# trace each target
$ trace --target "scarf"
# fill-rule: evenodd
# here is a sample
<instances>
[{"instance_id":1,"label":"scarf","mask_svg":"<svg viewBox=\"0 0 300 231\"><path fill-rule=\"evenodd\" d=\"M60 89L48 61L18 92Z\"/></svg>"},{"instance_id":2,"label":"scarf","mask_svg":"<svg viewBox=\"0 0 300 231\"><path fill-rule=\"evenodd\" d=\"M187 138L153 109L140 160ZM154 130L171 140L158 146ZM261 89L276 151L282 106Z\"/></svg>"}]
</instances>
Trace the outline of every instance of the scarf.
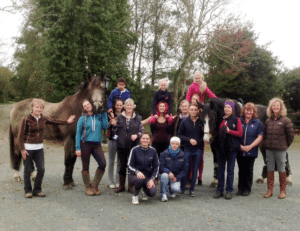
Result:
<instances>
[{"instance_id":1,"label":"scarf","mask_svg":"<svg viewBox=\"0 0 300 231\"><path fill-rule=\"evenodd\" d=\"M169 148L169 152L172 156L176 156L180 151L180 148L177 149L177 151L174 151L171 146L170 144L169 146L168 150Z\"/></svg>"}]
</instances>

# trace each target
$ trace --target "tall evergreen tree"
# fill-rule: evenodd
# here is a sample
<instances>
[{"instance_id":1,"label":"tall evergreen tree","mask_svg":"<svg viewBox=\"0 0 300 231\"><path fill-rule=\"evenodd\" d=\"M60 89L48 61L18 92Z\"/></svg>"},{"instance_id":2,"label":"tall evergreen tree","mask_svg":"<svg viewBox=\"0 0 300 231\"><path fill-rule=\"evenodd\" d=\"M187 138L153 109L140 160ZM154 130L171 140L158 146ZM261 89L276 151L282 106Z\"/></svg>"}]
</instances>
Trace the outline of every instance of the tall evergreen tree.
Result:
<instances>
[{"instance_id":1,"label":"tall evergreen tree","mask_svg":"<svg viewBox=\"0 0 300 231\"><path fill-rule=\"evenodd\" d=\"M84 80L87 72L100 75L105 74L111 76L115 75L122 63L125 62L128 52L128 44L134 41L134 36L129 30L129 16L127 10L127 4L125 0L63 0L59 1L43 0L35 0L39 3L39 7L45 17L41 17L41 25L46 29L46 45L43 50L46 62L46 69L45 80L49 87L48 99L52 101L56 101L60 100L65 96L73 93L80 82Z\"/></svg>"}]
</instances>

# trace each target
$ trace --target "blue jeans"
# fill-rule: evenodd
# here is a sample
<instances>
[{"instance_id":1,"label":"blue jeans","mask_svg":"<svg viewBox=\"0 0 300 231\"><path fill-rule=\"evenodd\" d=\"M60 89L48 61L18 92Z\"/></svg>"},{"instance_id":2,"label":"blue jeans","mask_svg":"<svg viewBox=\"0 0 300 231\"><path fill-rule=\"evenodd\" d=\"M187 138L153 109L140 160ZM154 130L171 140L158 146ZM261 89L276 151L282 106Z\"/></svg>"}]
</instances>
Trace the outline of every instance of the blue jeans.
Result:
<instances>
[{"instance_id":1,"label":"blue jeans","mask_svg":"<svg viewBox=\"0 0 300 231\"><path fill-rule=\"evenodd\" d=\"M227 171L226 190L227 192L231 192L233 191L234 171L235 165L235 161L237 156L237 152L233 151L235 152L231 152L227 153L227 157L222 159L220 158L218 158L218 182L217 191L221 193L223 193L224 189L225 179L225 171L226 161L227 163Z\"/></svg>"},{"instance_id":2,"label":"blue jeans","mask_svg":"<svg viewBox=\"0 0 300 231\"><path fill-rule=\"evenodd\" d=\"M191 180L190 191L194 191L197 175L199 165L202 158L203 150L197 149L199 150L188 150L186 147L184 152L187 157L188 165L189 165L188 169L190 169L191 162L193 161L192 178ZM189 171L187 170L185 175L183 179L182 178L181 190L182 192L186 190L185 189L187 181Z\"/></svg>"},{"instance_id":3,"label":"blue jeans","mask_svg":"<svg viewBox=\"0 0 300 231\"><path fill-rule=\"evenodd\" d=\"M171 194L176 193L180 191L180 182L174 182L171 180L170 179L168 174L166 173L162 173L160 177L161 187L161 193L164 194L168 194L168 190L167 188L169 184L169 193Z\"/></svg>"}]
</instances>

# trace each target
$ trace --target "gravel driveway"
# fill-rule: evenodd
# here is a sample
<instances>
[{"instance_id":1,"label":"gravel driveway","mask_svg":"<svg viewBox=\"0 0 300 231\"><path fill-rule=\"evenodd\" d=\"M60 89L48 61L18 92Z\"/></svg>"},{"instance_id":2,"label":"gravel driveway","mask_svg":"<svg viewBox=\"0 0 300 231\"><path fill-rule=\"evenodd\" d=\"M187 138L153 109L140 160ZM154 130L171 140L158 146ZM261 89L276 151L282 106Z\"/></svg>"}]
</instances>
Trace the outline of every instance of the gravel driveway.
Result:
<instances>
[{"instance_id":1,"label":"gravel driveway","mask_svg":"<svg viewBox=\"0 0 300 231\"><path fill-rule=\"evenodd\" d=\"M240 197L234 196L232 200L218 199L213 199L214 191L209 186L213 173L212 153L206 152L205 157L205 165L203 179L204 185L195 187L196 198L191 198L187 194L170 199L165 203L160 202L160 195L145 201L140 201L140 205L131 205L131 199L132 195L127 192L116 194L111 189L107 188L107 176L105 174L100 186L101 196L86 197L83 188L83 183L81 177L81 160L76 161L74 173L74 179L79 186L69 190L62 190L64 166L63 149L60 145L45 145L45 156L46 170L43 183L43 190L46 194L45 198L24 199L23 182L13 182L13 170L10 168L9 157L8 135L9 115L12 105L0 105L0 230L87 230L197 230L297 230L300 226L299 206L300 202L299 186L300 158L298 149L291 148L289 157L293 174L293 186L287 188L287 198L283 200L278 200L279 190L278 173L274 174L276 178L274 196L269 199L264 199L263 196L267 189L267 184L253 184L253 191L249 197ZM263 157L259 156L255 163L254 179L258 178L263 165ZM237 177L238 167L235 171L234 194L237 189ZM97 163L92 159L90 170L94 173Z\"/></svg>"}]
</instances>

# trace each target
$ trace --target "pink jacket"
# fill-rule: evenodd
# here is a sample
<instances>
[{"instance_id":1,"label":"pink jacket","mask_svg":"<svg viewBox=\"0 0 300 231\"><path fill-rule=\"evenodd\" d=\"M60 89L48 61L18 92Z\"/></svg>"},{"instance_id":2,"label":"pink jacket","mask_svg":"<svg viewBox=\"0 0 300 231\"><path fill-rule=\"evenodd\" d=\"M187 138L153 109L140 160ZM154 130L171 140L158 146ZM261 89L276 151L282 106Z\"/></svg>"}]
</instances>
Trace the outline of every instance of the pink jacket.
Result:
<instances>
[{"instance_id":1,"label":"pink jacket","mask_svg":"<svg viewBox=\"0 0 300 231\"><path fill-rule=\"evenodd\" d=\"M200 97L200 101L204 103L204 100L205 94L210 98L217 98L217 96L206 86L205 90L203 94L201 94L199 90L200 86L195 82L193 82L189 88L186 96L186 100L190 102L192 97L194 94L198 94Z\"/></svg>"}]
</instances>

